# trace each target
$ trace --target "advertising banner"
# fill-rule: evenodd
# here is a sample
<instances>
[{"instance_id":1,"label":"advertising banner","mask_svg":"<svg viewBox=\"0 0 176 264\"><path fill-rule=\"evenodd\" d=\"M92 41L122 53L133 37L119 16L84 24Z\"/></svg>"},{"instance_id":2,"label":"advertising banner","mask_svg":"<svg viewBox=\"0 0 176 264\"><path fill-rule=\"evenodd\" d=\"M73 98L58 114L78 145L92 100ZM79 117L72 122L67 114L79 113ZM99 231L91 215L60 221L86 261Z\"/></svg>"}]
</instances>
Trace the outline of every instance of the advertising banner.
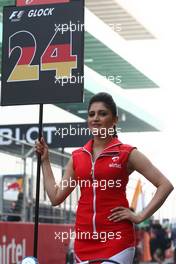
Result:
<instances>
[{"instance_id":1,"label":"advertising banner","mask_svg":"<svg viewBox=\"0 0 176 264\"><path fill-rule=\"evenodd\" d=\"M43 135L48 146L52 148L67 147L80 147L84 145L92 136L91 132L87 126L87 122L83 122L81 123L55 123L43 124ZM3 149L4 146L7 150L7 147L13 148L21 145L21 143L24 139L28 143L35 144L35 141L38 137L39 127L37 124L31 124L19 125L15 124L17 125L12 125L0 126L0 147Z\"/></svg>"},{"instance_id":2,"label":"advertising banner","mask_svg":"<svg viewBox=\"0 0 176 264\"><path fill-rule=\"evenodd\" d=\"M21 264L22 259L26 256L32 256L33 244L32 245L33 237L33 231L34 225L30 223L0 222L0 264ZM40 264L66 264L66 255L70 238L72 235L72 225L46 224L39 224L39 238L38 259Z\"/></svg>"}]
</instances>

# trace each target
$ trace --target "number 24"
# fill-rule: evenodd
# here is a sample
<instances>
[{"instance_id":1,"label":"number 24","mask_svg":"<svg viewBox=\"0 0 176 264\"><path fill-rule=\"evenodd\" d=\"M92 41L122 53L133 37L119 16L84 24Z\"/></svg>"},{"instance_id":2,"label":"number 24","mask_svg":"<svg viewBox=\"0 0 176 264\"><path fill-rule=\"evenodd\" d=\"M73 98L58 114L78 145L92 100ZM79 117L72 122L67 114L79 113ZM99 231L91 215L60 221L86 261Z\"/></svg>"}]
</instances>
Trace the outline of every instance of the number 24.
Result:
<instances>
[{"instance_id":1,"label":"number 24","mask_svg":"<svg viewBox=\"0 0 176 264\"><path fill-rule=\"evenodd\" d=\"M9 58L15 49L19 48L21 53L17 62L10 74L8 78L7 82L15 82L26 81L39 80L39 65L31 65L36 53L37 45L36 39L32 33L28 31L18 31L9 37ZM62 44L51 44L53 40L57 33L57 30L40 58L41 62L41 70L44 71L54 70L56 73L55 77L58 79L64 77L71 77L71 70L77 68L77 56L71 54L72 50L72 47L70 43ZM33 45L29 47L22 47L15 45L13 47L12 41L17 37L27 37Z\"/></svg>"}]
</instances>

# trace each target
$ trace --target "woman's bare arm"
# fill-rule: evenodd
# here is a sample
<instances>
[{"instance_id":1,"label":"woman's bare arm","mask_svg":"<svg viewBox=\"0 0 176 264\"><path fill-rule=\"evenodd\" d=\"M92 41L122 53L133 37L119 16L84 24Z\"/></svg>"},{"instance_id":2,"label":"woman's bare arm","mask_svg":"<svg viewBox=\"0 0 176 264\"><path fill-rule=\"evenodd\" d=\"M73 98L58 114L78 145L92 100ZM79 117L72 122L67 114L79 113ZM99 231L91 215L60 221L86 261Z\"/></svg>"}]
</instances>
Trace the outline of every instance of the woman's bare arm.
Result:
<instances>
[{"instance_id":1,"label":"woman's bare arm","mask_svg":"<svg viewBox=\"0 0 176 264\"><path fill-rule=\"evenodd\" d=\"M44 181L44 185L47 192L49 198L53 206L59 205L61 203L66 199L69 194L73 191L77 184L75 180L72 157L71 157L66 166L64 175L61 181L60 180L60 184L56 184L55 178L53 174L49 158L48 149L48 147L43 138L42 137L39 143L39 141L37 142L35 147L37 153L41 154L42 168L43 175Z\"/></svg>"},{"instance_id":2,"label":"woman's bare arm","mask_svg":"<svg viewBox=\"0 0 176 264\"><path fill-rule=\"evenodd\" d=\"M164 202L170 193L174 188L170 181L154 166L146 156L139 151L135 149L134 149L130 155L129 160L130 167L137 171L141 174L154 185L157 189L154 196L144 210L140 213L142 221L147 218L154 214L161 206Z\"/></svg>"},{"instance_id":3,"label":"woman's bare arm","mask_svg":"<svg viewBox=\"0 0 176 264\"><path fill-rule=\"evenodd\" d=\"M42 164L42 169L43 173L44 181L45 188L52 204L54 206L58 205L64 201L67 197L74 189L76 186L77 185L75 180L74 177L73 162L71 157L69 161L67 164L64 175L61 181L60 180L60 184L56 184L56 182L52 171L51 166L49 161L44 161Z\"/></svg>"},{"instance_id":4,"label":"woman's bare arm","mask_svg":"<svg viewBox=\"0 0 176 264\"><path fill-rule=\"evenodd\" d=\"M129 175L132 171L136 170L141 174L154 185L157 189L152 199L151 200L142 212L138 213L136 213L132 212L129 208L121 207L112 208L110 216L108 217L110 221L118 222L119 221L127 219L137 224L143 221L148 218L152 215L159 209L166 199L170 193L174 188L170 181L155 167L145 155L138 151L139 150L134 149L131 153L129 157L128 163L128 167Z\"/></svg>"}]
</instances>

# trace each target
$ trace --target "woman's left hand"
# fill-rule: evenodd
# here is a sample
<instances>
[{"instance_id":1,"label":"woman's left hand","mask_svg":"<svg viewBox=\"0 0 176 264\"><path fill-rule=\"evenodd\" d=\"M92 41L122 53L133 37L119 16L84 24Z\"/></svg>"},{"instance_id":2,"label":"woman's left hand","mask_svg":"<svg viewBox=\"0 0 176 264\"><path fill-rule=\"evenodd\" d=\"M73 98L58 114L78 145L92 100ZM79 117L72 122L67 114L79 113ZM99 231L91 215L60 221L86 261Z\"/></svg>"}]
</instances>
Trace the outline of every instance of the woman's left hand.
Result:
<instances>
[{"instance_id":1,"label":"woman's left hand","mask_svg":"<svg viewBox=\"0 0 176 264\"><path fill-rule=\"evenodd\" d=\"M137 224L141 222L142 222L143 219L142 218L139 212L139 214L138 214L132 211L128 208L122 207L116 207L111 210L112 214L108 217L109 220L114 222L118 222L122 220L129 220L134 223Z\"/></svg>"}]
</instances>

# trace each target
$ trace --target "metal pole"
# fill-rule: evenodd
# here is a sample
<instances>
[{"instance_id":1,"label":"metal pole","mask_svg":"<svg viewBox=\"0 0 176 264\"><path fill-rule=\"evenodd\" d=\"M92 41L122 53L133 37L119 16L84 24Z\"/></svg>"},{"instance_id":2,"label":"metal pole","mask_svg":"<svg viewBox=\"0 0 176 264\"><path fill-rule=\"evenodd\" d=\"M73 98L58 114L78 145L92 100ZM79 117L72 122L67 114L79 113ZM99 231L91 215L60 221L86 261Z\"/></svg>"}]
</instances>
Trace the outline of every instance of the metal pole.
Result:
<instances>
[{"instance_id":1,"label":"metal pole","mask_svg":"<svg viewBox=\"0 0 176 264\"><path fill-rule=\"evenodd\" d=\"M23 220L25 223L27 214L26 205L27 205L26 201L27 197L27 193L25 192L27 192L26 187L27 181L26 166L26 158L23 159L24 165L24 173L23 171L24 175L23 190Z\"/></svg>"},{"instance_id":2,"label":"metal pole","mask_svg":"<svg viewBox=\"0 0 176 264\"><path fill-rule=\"evenodd\" d=\"M39 209L39 205L40 187L40 173L41 159L41 155L38 155L37 158L37 176L36 193L35 211L35 218L34 235L34 242L33 255L36 259L37 257L38 239L38 231ZM43 121L43 104L40 104L39 115L39 134L38 139L40 140L42 135Z\"/></svg>"},{"instance_id":3,"label":"metal pole","mask_svg":"<svg viewBox=\"0 0 176 264\"><path fill-rule=\"evenodd\" d=\"M22 143L22 152L23 168L23 206L22 219L25 223L26 219L26 196L27 198L26 191L26 183L27 179L26 170L26 163L25 150L24 139L25 141L25 137L23 134L22 140L23 138Z\"/></svg>"},{"instance_id":4,"label":"metal pole","mask_svg":"<svg viewBox=\"0 0 176 264\"><path fill-rule=\"evenodd\" d=\"M72 207L72 194L71 192L69 199L69 223L71 223Z\"/></svg>"},{"instance_id":5,"label":"metal pole","mask_svg":"<svg viewBox=\"0 0 176 264\"><path fill-rule=\"evenodd\" d=\"M34 157L32 157L31 162L31 174L30 189L30 198L31 202L30 207L30 215L29 219L30 217L30 222L33 222L33 193L34 179Z\"/></svg>"},{"instance_id":6,"label":"metal pole","mask_svg":"<svg viewBox=\"0 0 176 264\"><path fill-rule=\"evenodd\" d=\"M63 147L61 151L62 153L61 161L62 171L62 179L64 175L64 157L63 156L64 152L64 148ZM66 200L64 200L64 213L63 211L64 222L65 222L67 218L66 205Z\"/></svg>"}]
</instances>

